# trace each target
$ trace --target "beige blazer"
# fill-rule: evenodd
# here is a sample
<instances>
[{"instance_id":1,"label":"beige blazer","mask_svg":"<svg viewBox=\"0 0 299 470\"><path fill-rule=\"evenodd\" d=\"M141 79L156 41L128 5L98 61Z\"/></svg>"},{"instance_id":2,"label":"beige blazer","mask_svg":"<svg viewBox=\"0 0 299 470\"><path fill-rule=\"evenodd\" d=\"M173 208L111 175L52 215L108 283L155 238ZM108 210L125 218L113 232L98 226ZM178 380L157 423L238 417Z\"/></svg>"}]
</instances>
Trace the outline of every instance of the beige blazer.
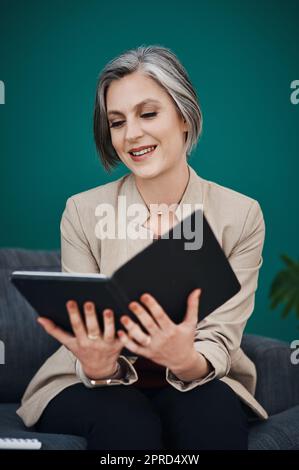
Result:
<instances>
[{"instance_id":1,"label":"beige blazer","mask_svg":"<svg viewBox=\"0 0 299 470\"><path fill-rule=\"evenodd\" d=\"M181 220L181 205L186 203L194 205L203 204L204 213L227 257L241 285L239 293L197 324L195 339L195 348L207 358L213 366L213 370L205 378L188 382L180 381L167 367L166 372L166 381L181 392L186 392L217 377L231 387L235 392L253 411L258 419L267 419L267 413L254 397L257 377L255 366L239 346L246 323L253 311L259 270L262 264L262 251L265 233L264 219L258 202L251 198L202 178L189 166L190 175L188 184L176 212L177 218ZM62 270L66 272L99 272L110 275L119 267L140 251L154 241L148 237L134 239L128 238L98 238L95 233L95 228L99 219L95 213L95 208L100 204L113 204L117 218L118 196L125 196L127 207L134 203L145 204L136 186L133 174L129 173L117 180L72 196L67 201L61 221L61 252ZM16 412L28 427L34 425L51 399L64 389L82 380L76 357L62 345L39 369L29 384L23 396L21 406ZM138 380L137 373L133 365L136 359L133 353L128 358L127 383L122 380L113 382L130 385ZM148 233L148 229L142 227L147 215L138 228Z\"/></svg>"}]
</instances>

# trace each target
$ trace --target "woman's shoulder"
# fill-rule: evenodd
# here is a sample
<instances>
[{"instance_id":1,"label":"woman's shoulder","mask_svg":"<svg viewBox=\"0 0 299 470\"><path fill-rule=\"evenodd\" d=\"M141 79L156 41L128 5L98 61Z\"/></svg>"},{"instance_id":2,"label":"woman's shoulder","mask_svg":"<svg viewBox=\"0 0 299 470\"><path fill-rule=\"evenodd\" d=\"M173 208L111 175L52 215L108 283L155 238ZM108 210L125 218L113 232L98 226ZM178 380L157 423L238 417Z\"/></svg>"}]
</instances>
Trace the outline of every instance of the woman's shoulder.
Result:
<instances>
[{"instance_id":1,"label":"woman's shoulder","mask_svg":"<svg viewBox=\"0 0 299 470\"><path fill-rule=\"evenodd\" d=\"M258 201L252 197L212 181L201 179L203 198L203 210L219 241L228 255L237 242L253 234L258 234L265 231L265 224L262 210Z\"/></svg>"},{"instance_id":2,"label":"woman's shoulder","mask_svg":"<svg viewBox=\"0 0 299 470\"><path fill-rule=\"evenodd\" d=\"M76 207L82 209L87 208L91 208L101 203L111 204L115 203L116 199L121 187L128 176L127 174L117 179L75 194L69 197L67 201L67 205L72 201Z\"/></svg>"},{"instance_id":3,"label":"woman's shoulder","mask_svg":"<svg viewBox=\"0 0 299 470\"><path fill-rule=\"evenodd\" d=\"M203 190L203 203L205 209L218 214L221 218L226 216L231 219L241 219L243 214L245 218L249 212L261 213L261 208L259 202L254 198L229 187L224 186L216 182L201 178Z\"/></svg>"},{"instance_id":4,"label":"woman's shoulder","mask_svg":"<svg viewBox=\"0 0 299 470\"><path fill-rule=\"evenodd\" d=\"M201 178L203 182L204 188L205 197L207 197L212 200L218 201L218 203L222 201L226 205L229 201L233 205L239 205L244 207L248 207L254 204L258 201L251 196L250 196L240 192L235 189L229 188L231 187L224 186L216 182L208 180Z\"/></svg>"}]
</instances>

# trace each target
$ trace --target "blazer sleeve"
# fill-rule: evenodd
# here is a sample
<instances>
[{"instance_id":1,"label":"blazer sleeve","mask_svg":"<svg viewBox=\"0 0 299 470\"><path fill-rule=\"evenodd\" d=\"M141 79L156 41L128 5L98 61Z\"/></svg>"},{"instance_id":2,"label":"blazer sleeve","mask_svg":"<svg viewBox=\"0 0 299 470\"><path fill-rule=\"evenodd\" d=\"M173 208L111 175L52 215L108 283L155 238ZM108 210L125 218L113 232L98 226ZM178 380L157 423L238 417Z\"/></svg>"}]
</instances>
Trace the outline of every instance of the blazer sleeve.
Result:
<instances>
[{"instance_id":1,"label":"blazer sleeve","mask_svg":"<svg viewBox=\"0 0 299 470\"><path fill-rule=\"evenodd\" d=\"M100 269L93 255L79 216L78 209L74 200L71 196L67 201L65 209L62 215L60 226L61 238L61 268L63 272L67 272L96 273L100 271Z\"/></svg>"},{"instance_id":2,"label":"blazer sleeve","mask_svg":"<svg viewBox=\"0 0 299 470\"><path fill-rule=\"evenodd\" d=\"M60 226L61 236L61 268L62 272L70 272L93 273L100 272L100 268L93 255L89 243L85 234L84 229L75 200L71 197L67 200L65 209L62 215ZM124 356L120 356L120 362L122 366L122 377L117 376L117 380L112 384L121 384L130 385L138 380L137 372L133 366ZM112 385L107 381L100 385L92 385L90 381L84 373L80 362L69 350L68 352L74 356L75 372L77 376L82 382L86 386L90 388L100 386Z\"/></svg>"},{"instance_id":3,"label":"blazer sleeve","mask_svg":"<svg viewBox=\"0 0 299 470\"><path fill-rule=\"evenodd\" d=\"M87 377L82 368L82 366L79 360L76 360L76 374L87 388L93 388L110 385L116 385L121 384L126 385L130 385L138 380L138 376L134 367L128 359L124 356L120 355L118 361L121 367L118 374L109 378L103 379L96 384L93 384L91 380ZM113 382L109 381L113 380Z\"/></svg>"},{"instance_id":4,"label":"blazer sleeve","mask_svg":"<svg viewBox=\"0 0 299 470\"><path fill-rule=\"evenodd\" d=\"M188 391L215 378L221 378L229 373L231 365L231 356L239 349L244 329L248 320L254 309L255 293L258 283L258 274L263 261L262 254L265 235L265 224L261 209L257 201L253 201L249 209L238 240L233 249L228 259L241 285L241 289L236 295L197 324L194 341L196 350L203 355L212 365L213 369L207 376L202 379L186 382L181 381L167 368L166 373L166 380L180 391Z\"/></svg>"}]
</instances>

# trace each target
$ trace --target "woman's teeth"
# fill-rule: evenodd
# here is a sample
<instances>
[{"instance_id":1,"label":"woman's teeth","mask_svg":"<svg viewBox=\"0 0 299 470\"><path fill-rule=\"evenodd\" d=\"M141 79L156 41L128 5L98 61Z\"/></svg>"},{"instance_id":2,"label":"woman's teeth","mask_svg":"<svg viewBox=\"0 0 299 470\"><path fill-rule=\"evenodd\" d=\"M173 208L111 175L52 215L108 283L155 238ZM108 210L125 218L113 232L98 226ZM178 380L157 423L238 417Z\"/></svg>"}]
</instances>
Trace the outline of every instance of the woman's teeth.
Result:
<instances>
[{"instance_id":1,"label":"woman's teeth","mask_svg":"<svg viewBox=\"0 0 299 470\"><path fill-rule=\"evenodd\" d=\"M155 147L149 147L149 148L141 150L142 151L136 152L130 152L132 155L137 156L142 155L151 151L155 149Z\"/></svg>"}]
</instances>

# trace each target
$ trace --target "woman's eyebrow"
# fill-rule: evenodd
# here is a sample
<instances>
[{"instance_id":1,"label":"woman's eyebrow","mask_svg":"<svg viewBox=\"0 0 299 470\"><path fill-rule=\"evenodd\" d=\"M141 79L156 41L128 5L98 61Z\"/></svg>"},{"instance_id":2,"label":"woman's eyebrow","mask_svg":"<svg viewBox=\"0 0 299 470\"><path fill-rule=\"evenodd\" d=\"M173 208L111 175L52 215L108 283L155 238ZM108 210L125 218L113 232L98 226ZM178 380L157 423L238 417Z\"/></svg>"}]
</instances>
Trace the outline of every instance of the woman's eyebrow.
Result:
<instances>
[{"instance_id":1,"label":"woman's eyebrow","mask_svg":"<svg viewBox=\"0 0 299 470\"><path fill-rule=\"evenodd\" d=\"M158 101L159 100L149 98L144 100L139 103L136 104L133 109L135 110L135 109L140 107L145 104L150 103L162 104ZM124 116L124 115L121 111L115 110L110 110L107 114L108 116L115 115L119 115Z\"/></svg>"}]
</instances>

